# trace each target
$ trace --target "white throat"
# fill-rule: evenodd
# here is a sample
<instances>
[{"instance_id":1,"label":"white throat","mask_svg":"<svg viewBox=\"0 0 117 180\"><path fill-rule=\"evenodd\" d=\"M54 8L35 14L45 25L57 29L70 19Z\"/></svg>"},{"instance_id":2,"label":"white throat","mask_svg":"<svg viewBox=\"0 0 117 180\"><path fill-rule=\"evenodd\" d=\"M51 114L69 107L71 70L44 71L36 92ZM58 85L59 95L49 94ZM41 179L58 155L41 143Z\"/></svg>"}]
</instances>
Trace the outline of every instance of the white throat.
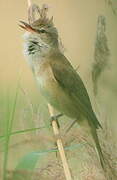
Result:
<instances>
[{"instance_id":1,"label":"white throat","mask_svg":"<svg viewBox=\"0 0 117 180\"><path fill-rule=\"evenodd\" d=\"M26 32L23 37L25 41L24 46L24 55L25 55L27 59L29 64L32 66L33 66L33 61L35 64L37 60L38 62L38 63L43 59L48 55L51 49L51 47L47 44L42 41L40 37L35 34L34 34L27 32Z\"/></svg>"}]
</instances>

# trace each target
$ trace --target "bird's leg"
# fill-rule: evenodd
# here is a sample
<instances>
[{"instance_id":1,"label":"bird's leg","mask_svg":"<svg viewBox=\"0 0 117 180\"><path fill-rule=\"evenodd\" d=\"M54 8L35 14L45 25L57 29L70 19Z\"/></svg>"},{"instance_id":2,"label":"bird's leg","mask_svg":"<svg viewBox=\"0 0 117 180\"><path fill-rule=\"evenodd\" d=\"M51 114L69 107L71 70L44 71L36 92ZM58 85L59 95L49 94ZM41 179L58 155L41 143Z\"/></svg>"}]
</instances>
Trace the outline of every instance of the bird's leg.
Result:
<instances>
[{"instance_id":1,"label":"bird's leg","mask_svg":"<svg viewBox=\"0 0 117 180\"><path fill-rule=\"evenodd\" d=\"M55 120L57 123L58 128L60 128L59 122L58 119L59 118L64 115L62 114L56 114L58 115L51 116L51 121ZM52 125L52 122L51 123Z\"/></svg>"},{"instance_id":2,"label":"bird's leg","mask_svg":"<svg viewBox=\"0 0 117 180\"><path fill-rule=\"evenodd\" d=\"M67 134L69 131L77 121L77 119L76 119L74 120L73 120L71 124L66 128L68 129L66 129L64 134Z\"/></svg>"},{"instance_id":3,"label":"bird's leg","mask_svg":"<svg viewBox=\"0 0 117 180\"><path fill-rule=\"evenodd\" d=\"M80 119L81 118L80 114L77 118L77 119L73 120L70 125L69 125L65 131L64 135L68 133L69 131L73 126L77 121L78 123L78 119Z\"/></svg>"},{"instance_id":4,"label":"bird's leg","mask_svg":"<svg viewBox=\"0 0 117 180\"><path fill-rule=\"evenodd\" d=\"M58 128L60 128L60 127L58 119L59 118L64 115L62 114L59 114L51 116L51 124L52 126L52 122L55 121L56 121ZM55 137L56 141L57 140L60 138L60 134L57 134Z\"/></svg>"},{"instance_id":5,"label":"bird's leg","mask_svg":"<svg viewBox=\"0 0 117 180\"><path fill-rule=\"evenodd\" d=\"M56 121L58 128L60 128L59 122L58 119L59 118L64 115L62 114L59 114L51 116L51 124L52 126L52 121ZM59 138L60 140L60 134L56 135L55 136L56 142ZM57 143L55 143L56 148L57 147ZM57 156L57 151L56 153L56 158Z\"/></svg>"}]
</instances>

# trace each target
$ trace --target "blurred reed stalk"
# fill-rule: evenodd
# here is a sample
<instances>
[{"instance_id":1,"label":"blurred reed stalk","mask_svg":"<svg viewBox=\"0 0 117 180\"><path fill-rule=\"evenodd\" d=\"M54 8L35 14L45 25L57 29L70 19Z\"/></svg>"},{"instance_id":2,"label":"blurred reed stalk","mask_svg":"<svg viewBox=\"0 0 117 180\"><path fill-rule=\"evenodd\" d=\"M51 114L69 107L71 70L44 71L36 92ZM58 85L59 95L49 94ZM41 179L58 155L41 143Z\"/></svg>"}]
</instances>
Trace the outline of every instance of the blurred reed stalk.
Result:
<instances>
[{"instance_id":1,"label":"blurred reed stalk","mask_svg":"<svg viewBox=\"0 0 117 180\"><path fill-rule=\"evenodd\" d=\"M105 1L108 5L108 7L109 5L114 15L117 15L117 7L116 7L113 5L114 1L112 0L105 0Z\"/></svg>"},{"instance_id":2,"label":"blurred reed stalk","mask_svg":"<svg viewBox=\"0 0 117 180\"><path fill-rule=\"evenodd\" d=\"M94 57L94 61L92 67L92 76L93 86L94 94L97 95L98 89L98 85L99 79L101 75L105 69L106 68L108 67L109 59L110 55L110 51L109 51L107 39L106 32L106 20L104 16L100 16L98 17L97 28L97 32L95 44Z\"/></svg>"}]
</instances>

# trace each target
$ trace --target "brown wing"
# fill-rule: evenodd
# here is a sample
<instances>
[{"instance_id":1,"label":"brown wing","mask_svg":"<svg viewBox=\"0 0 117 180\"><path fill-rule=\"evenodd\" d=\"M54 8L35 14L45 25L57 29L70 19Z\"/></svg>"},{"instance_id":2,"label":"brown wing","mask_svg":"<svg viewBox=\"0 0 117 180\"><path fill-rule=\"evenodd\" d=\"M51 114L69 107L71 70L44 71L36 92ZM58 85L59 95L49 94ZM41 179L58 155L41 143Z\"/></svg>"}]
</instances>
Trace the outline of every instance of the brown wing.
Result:
<instances>
[{"instance_id":1,"label":"brown wing","mask_svg":"<svg viewBox=\"0 0 117 180\"><path fill-rule=\"evenodd\" d=\"M84 116L85 117L91 122L93 122L94 125L97 129L100 125L101 126L96 117L92 109L91 103L86 89L83 83L83 82L78 74L73 68L69 62L64 55L60 54L58 55L56 55L56 60L54 57L54 60L50 62L51 67L56 80L59 84L70 97L74 102L78 109Z\"/></svg>"}]
</instances>

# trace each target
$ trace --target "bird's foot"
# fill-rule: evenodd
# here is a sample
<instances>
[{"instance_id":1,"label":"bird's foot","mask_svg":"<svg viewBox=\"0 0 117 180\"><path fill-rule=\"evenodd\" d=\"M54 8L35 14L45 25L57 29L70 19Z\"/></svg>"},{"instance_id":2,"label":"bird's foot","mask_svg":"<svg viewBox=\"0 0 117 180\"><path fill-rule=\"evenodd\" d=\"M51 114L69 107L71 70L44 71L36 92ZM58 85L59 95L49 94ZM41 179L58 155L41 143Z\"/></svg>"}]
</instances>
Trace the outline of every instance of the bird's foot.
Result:
<instances>
[{"instance_id":1,"label":"bird's foot","mask_svg":"<svg viewBox=\"0 0 117 180\"><path fill-rule=\"evenodd\" d=\"M60 128L59 121L58 120L62 115L63 117L63 114L59 114L57 115L51 116L51 124L52 126L52 121L56 121L57 123L58 128Z\"/></svg>"}]
</instances>

